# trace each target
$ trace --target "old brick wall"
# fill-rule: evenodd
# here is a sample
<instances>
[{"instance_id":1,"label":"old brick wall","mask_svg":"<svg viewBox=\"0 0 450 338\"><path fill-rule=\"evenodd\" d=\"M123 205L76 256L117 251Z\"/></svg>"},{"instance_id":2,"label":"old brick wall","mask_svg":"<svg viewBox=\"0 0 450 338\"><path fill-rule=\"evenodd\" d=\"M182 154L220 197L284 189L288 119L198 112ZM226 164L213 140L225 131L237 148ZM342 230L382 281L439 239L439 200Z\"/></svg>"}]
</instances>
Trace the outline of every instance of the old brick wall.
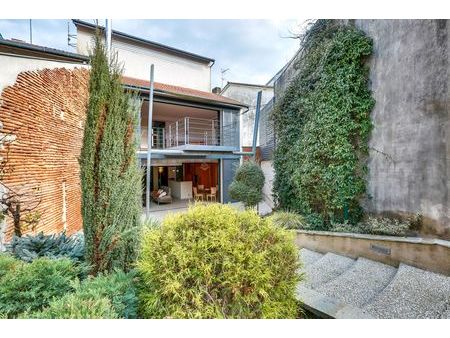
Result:
<instances>
[{"instance_id":1,"label":"old brick wall","mask_svg":"<svg viewBox=\"0 0 450 338\"><path fill-rule=\"evenodd\" d=\"M88 96L88 71L84 69L69 69L60 68L20 73L14 85L4 88L0 98L0 120L4 126L3 132L9 132L16 135L16 141L4 148L1 155L7 157L7 171L2 182L13 190L26 193L31 204L41 201L36 209L41 215L35 231L49 233L59 232L66 229L69 234L78 231L82 226L80 185L78 160L82 144L84 122ZM7 220L6 237L10 238L13 231L11 220Z\"/></svg>"}]
</instances>

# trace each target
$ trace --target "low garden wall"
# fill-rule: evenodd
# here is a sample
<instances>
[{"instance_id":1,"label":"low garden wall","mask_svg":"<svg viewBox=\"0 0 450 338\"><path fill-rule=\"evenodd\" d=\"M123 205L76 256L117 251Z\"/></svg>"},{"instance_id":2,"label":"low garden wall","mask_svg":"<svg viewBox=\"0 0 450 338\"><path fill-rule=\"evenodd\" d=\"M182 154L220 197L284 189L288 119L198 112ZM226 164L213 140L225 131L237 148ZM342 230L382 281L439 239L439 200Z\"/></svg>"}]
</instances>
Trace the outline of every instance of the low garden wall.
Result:
<instances>
[{"instance_id":1,"label":"low garden wall","mask_svg":"<svg viewBox=\"0 0 450 338\"><path fill-rule=\"evenodd\" d=\"M331 252L355 258L362 257L394 266L398 266L400 262L423 269L450 276L450 241L423 238L386 236L346 233L338 233L322 231L316 231L296 230L296 244L300 247L324 253Z\"/></svg>"}]
</instances>

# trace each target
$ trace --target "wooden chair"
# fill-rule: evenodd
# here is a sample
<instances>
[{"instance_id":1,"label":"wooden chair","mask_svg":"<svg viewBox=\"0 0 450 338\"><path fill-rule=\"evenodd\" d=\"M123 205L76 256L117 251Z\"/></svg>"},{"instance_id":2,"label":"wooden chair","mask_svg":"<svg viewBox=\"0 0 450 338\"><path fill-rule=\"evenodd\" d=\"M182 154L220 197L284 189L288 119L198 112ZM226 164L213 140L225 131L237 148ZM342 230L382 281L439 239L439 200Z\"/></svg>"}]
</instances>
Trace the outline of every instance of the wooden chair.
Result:
<instances>
[{"instance_id":1,"label":"wooden chair","mask_svg":"<svg viewBox=\"0 0 450 338\"><path fill-rule=\"evenodd\" d=\"M204 185L200 185L200 183L197 187L200 192L203 192L204 190Z\"/></svg>"},{"instance_id":2,"label":"wooden chair","mask_svg":"<svg viewBox=\"0 0 450 338\"><path fill-rule=\"evenodd\" d=\"M193 187L193 196L195 201L204 200L204 196L203 194L198 192L197 187Z\"/></svg>"},{"instance_id":3,"label":"wooden chair","mask_svg":"<svg viewBox=\"0 0 450 338\"><path fill-rule=\"evenodd\" d=\"M214 198L214 202L217 202L217 188L215 187L211 187L210 194L207 194L206 197L207 201L211 200L211 202L212 202Z\"/></svg>"}]
</instances>

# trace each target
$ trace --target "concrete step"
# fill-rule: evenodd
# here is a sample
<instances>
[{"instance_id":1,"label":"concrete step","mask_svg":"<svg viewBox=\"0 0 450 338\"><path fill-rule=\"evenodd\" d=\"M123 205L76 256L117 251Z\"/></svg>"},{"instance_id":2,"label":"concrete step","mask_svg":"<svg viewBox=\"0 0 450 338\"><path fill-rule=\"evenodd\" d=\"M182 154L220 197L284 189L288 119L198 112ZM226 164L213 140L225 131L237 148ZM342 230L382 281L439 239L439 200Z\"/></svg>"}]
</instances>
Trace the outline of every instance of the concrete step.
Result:
<instances>
[{"instance_id":1,"label":"concrete step","mask_svg":"<svg viewBox=\"0 0 450 338\"><path fill-rule=\"evenodd\" d=\"M318 287L316 291L322 294L335 299L343 303L359 308L369 302L391 282L396 273L397 269L391 266L363 258L358 258L357 261L339 276L324 284Z\"/></svg>"},{"instance_id":2,"label":"concrete step","mask_svg":"<svg viewBox=\"0 0 450 338\"><path fill-rule=\"evenodd\" d=\"M321 285L326 283L334 279L340 275L354 264L355 260L344 256L338 255L331 253L327 253L317 260L311 264L307 265L305 264L304 270L305 274L305 279L302 284L304 286L308 288L316 289Z\"/></svg>"},{"instance_id":3,"label":"concrete step","mask_svg":"<svg viewBox=\"0 0 450 338\"><path fill-rule=\"evenodd\" d=\"M366 312L377 318L444 318L449 315L450 303L450 277L434 273L403 264L400 264L398 271L390 284L377 296L369 303L362 308Z\"/></svg>"},{"instance_id":4,"label":"concrete step","mask_svg":"<svg viewBox=\"0 0 450 338\"><path fill-rule=\"evenodd\" d=\"M323 254L313 251L309 250L305 248L301 248L303 249L300 249L300 258L303 265L303 266L307 266L310 265L319 259L323 256Z\"/></svg>"}]
</instances>

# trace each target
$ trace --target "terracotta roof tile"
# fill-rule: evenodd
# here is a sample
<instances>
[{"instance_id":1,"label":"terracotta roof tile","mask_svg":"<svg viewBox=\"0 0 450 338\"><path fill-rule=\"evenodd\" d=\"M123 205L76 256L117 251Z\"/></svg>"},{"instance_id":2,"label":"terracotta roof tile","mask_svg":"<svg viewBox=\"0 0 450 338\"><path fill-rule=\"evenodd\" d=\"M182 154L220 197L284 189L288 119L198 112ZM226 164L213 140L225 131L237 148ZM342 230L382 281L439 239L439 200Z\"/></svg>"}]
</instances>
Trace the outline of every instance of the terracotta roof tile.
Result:
<instances>
[{"instance_id":1,"label":"terracotta roof tile","mask_svg":"<svg viewBox=\"0 0 450 338\"><path fill-rule=\"evenodd\" d=\"M155 91L157 91L185 97L194 101L196 99L200 99L218 103L222 103L245 107L246 105L230 98L219 95L212 93L184 87L155 82L154 87ZM129 86L144 88L148 88L150 85L149 81L139 79L123 76L122 79L122 83Z\"/></svg>"}]
</instances>

